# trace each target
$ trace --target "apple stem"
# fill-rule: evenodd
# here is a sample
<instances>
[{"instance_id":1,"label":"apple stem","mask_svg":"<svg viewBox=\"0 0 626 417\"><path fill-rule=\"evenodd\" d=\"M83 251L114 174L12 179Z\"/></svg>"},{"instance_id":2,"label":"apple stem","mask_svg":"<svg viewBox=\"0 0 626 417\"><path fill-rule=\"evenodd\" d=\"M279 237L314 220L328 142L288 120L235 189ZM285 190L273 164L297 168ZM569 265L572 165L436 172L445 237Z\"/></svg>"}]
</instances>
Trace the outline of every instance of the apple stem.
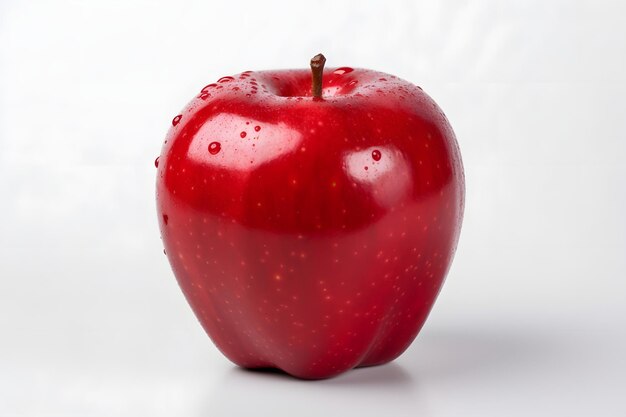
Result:
<instances>
[{"instance_id":1,"label":"apple stem","mask_svg":"<svg viewBox=\"0 0 626 417\"><path fill-rule=\"evenodd\" d=\"M311 59L310 64L312 75L312 94L314 98L322 99L322 82L323 70L326 60L323 54L319 53Z\"/></svg>"}]
</instances>

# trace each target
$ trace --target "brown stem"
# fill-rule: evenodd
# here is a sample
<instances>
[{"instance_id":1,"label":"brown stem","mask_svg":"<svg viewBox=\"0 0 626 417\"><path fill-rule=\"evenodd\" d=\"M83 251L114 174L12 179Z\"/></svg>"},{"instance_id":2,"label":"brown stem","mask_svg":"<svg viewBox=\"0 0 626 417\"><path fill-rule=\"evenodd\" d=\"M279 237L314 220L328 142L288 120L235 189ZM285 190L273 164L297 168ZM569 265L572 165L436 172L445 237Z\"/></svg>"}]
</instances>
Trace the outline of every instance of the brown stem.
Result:
<instances>
[{"instance_id":1,"label":"brown stem","mask_svg":"<svg viewBox=\"0 0 626 417\"><path fill-rule=\"evenodd\" d=\"M323 54L318 54L312 58L310 62L310 65L312 73L312 93L313 97L318 98L322 98L322 82L323 70L326 60Z\"/></svg>"}]
</instances>

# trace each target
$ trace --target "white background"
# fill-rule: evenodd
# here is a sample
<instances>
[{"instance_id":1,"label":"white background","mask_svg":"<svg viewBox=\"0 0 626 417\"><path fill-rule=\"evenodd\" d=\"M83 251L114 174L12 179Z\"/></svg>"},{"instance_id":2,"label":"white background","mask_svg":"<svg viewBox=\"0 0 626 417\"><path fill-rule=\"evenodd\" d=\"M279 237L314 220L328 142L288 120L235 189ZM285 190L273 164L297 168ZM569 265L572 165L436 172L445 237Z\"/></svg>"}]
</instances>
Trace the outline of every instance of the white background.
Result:
<instances>
[{"instance_id":1,"label":"white background","mask_svg":"<svg viewBox=\"0 0 626 417\"><path fill-rule=\"evenodd\" d=\"M626 306L626 164L626 30L623 1L398 1L360 2L126 1L1 1L0 6L0 416L227 416L234 415L281 416L626 416ZM457 134L466 168L467 198L465 221L457 256L434 311L418 339L399 360L386 366L353 371L325 382L304 382L280 375L252 373L237 369L216 350L197 323L176 284L161 247L154 206L154 161L173 116L206 84L222 76L250 69L305 67L311 55L323 51L330 66L360 66L392 73L422 86L445 110Z\"/></svg>"}]
</instances>

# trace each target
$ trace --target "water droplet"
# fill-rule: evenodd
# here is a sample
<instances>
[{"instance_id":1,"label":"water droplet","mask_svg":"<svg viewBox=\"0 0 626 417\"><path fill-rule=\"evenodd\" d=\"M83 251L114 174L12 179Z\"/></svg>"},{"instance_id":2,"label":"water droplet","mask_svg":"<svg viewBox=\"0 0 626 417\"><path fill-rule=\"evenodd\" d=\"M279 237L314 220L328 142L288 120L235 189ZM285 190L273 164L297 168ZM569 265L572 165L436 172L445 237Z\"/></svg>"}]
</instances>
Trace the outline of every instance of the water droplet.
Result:
<instances>
[{"instance_id":1,"label":"water droplet","mask_svg":"<svg viewBox=\"0 0 626 417\"><path fill-rule=\"evenodd\" d=\"M255 81L251 81L250 84L254 86L258 86L258 83Z\"/></svg>"},{"instance_id":2,"label":"water droplet","mask_svg":"<svg viewBox=\"0 0 626 417\"><path fill-rule=\"evenodd\" d=\"M210 89L217 86L217 84L213 83L207 85L200 91L203 93L207 92Z\"/></svg>"},{"instance_id":3,"label":"water droplet","mask_svg":"<svg viewBox=\"0 0 626 417\"><path fill-rule=\"evenodd\" d=\"M379 161L381 159L382 155L380 151L376 149L372 151L372 157L375 161Z\"/></svg>"},{"instance_id":4,"label":"water droplet","mask_svg":"<svg viewBox=\"0 0 626 417\"><path fill-rule=\"evenodd\" d=\"M203 100L206 100L209 96L210 98L210 94L206 92L202 93L197 97Z\"/></svg>"},{"instance_id":5,"label":"water droplet","mask_svg":"<svg viewBox=\"0 0 626 417\"><path fill-rule=\"evenodd\" d=\"M164 224L167 225L168 223L169 218L167 214L163 214L163 216L162 216Z\"/></svg>"},{"instance_id":6,"label":"water droplet","mask_svg":"<svg viewBox=\"0 0 626 417\"><path fill-rule=\"evenodd\" d=\"M221 78L216 82L221 83L225 83L230 82L234 80L234 77L230 76L226 76Z\"/></svg>"},{"instance_id":7,"label":"water droplet","mask_svg":"<svg viewBox=\"0 0 626 417\"><path fill-rule=\"evenodd\" d=\"M357 84L358 82L357 80L353 80L351 81L347 84L350 88L351 87Z\"/></svg>"},{"instance_id":8,"label":"water droplet","mask_svg":"<svg viewBox=\"0 0 626 417\"><path fill-rule=\"evenodd\" d=\"M339 68L334 71L333 70L333 74L339 75L343 75L351 72L354 71L353 68L347 67L342 67L340 68Z\"/></svg>"},{"instance_id":9,"label":"water droplet","mask_svg":"<svg viewBox=\"0 0 626 417\"><path fill-rule=\"evenodd\" d=\"M163 249L163 254L166 255L167 255L167 253L165 249Z\"/></svg>"},{"instance_id":10,"label":"water droplet","mask_svg":"<svg viewBox=\"0 0 626 417\"><path fill-rule=\"evenodd\" d=\"M261 129L261 127L259 126L255 126L254 129L256 132L260 131Z\"/></svg>"},{"instance_id":11,"label":"water droplet","mask_svg":"<svg viewBox=\"0 0 626 417\"><path fill-rule=\"evenodd\" d=\"M172 125L175 126L179 123L182 117L183 116L179 114L179 115L176 116L172 121Z\"/></svg>"},{"instance_id":12,"label":"water droplet","mask_svg":"<svg viewBox=\"0 0 626 417\"><path fill-rule=\"evenodd\" d=\"M387 81L387 79L383 77L384 78L379 78L379 81Z\"/></svg>"},{"instance_id":13,"label":"water droplet","mask_svg":"<svg viewBox=\"0 0 626 417\"><path fill-rule=\"evenodd\" d=\"M243 131L240 133L240 137L242 138L245 138L247 134L245 131Z\"/></svg>"},{"instance_id":14,"label":"water droplet","mask_svg":"<svg viewBox=\"0 0 626 417\"><path fill-rule=\"evenodd\" d=\"M365 165L364 170L368 170L368 166L366 166Z\"/></svg>"},{"instance_id":15,"label":"water droplet","mask_svg":"<svg viewBox=\"0 0 626 417\"><path fill-rule=\"evenodd\" d=\"M160 157L157 157L154 162L156 168L158 168L159 164L159 161Z\"/></svg>"},{"instance_id":16,"label":"water droplet","mask_svg":"<svg viewBox=\"0 0 626 417\"><path fill-rule=\"evenodd\" d=\"M214 155L220 152L221 148L221 146L220 142L214 141L215 142L211 142L208 147L208 150L211 155Z\"/></svg>"}]
</instances>

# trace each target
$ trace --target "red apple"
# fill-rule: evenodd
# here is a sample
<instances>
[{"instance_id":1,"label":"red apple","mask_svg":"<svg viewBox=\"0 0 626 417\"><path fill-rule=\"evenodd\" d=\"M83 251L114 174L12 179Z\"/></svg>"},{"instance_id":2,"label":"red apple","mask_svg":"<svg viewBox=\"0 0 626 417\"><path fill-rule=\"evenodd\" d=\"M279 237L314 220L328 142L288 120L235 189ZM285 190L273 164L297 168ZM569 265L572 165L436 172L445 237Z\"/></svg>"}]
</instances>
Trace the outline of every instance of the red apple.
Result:
<instances>
[{"instance_id":1,"label":"red apple","mask_svg":"<svg viewBox=\"0 0 626 417\"><path fill-rule=\"evenodd\" d=\"M324 71L321 54L312 60L312 70L247 71L206 86L173 121L157 165L157 210L166 253L179 284L202 326L226 357L245 368L274 367L300 378L327 378L358 366L383 364L396 358L410 345L425 322L451 264L460 231L464 204L464 176L460 154L453 130L438 105L417 86L382 72L344 67Z\"/></svg>"}]
</instances>

